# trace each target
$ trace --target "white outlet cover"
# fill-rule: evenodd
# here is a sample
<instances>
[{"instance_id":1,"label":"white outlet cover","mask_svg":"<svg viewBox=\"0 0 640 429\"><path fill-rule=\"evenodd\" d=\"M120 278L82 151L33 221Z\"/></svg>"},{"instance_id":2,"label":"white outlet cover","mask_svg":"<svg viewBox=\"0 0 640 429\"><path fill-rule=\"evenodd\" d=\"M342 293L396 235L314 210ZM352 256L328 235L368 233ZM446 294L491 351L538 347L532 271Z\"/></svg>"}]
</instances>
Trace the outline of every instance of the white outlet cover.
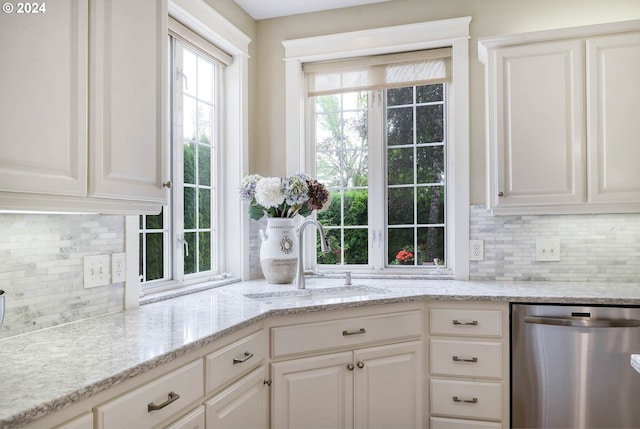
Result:
<instances>
[{"instance_id":1,"label":"white outlet cover","mask_svg":"<svg viewBox=\"0 0 640 429\"><path fill-rule=\"evenodd\" d=\"M536 261L560 261L560 239L536 239Z\"/></svg>"},{"instance_id":2,"label":"white outlet cover","mask_svg":"<svg viewBox=\"0 0 640 429\"><path fill-rule=\"evenodd\" d=\"M469 240L469 261L484 261L484 244L483 240Z\"/></svg>"},{"instance_id":3,"label":"white outlet cover","mask_svg":"<svg viewBox=\"0 0 640 429\"><path fill-rule=\"evenodd\" d=\"M111 275L112 283L118 283L126 281L126 253L113 253L111 256Z\"/></svg>"}]
</instances>

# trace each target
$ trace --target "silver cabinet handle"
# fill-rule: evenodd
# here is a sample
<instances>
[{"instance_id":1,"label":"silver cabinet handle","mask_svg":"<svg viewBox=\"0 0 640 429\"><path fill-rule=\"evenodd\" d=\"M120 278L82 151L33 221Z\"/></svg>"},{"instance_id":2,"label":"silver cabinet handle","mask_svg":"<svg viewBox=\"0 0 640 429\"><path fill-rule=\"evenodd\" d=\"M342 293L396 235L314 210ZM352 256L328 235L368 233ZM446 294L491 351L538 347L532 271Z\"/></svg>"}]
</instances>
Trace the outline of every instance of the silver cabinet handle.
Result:
<instances>
[{"instance_id":1,"label":"silver cabinet handle","mask_svg":"<svg viewBox=\"0 0 640 429\"><path fill-rule=\"evenodd\" d=\"M352 363L351 363L347 365L347 369L350 371L353 371L355 367Z\"/></svg>"},{"instance_id":2,"label":"silver cabinet handle","mask_svg":"<svg viewBox=\"0 0 640 429\"><path fill-rule=\"evenodd\" d=\"M351 331L343 330L342 333L343 336L347 336L365 334L366 332L367 331L363 328L358 329L360 330Z\"/></svg>"},{"instance_id":3,"label":"silver cabinet handle","mask_svg":"<svg viewBox=\"0 0 640 429\"><path fill-rule=\"evenodd\" d=\"M501 197L505 196L504 195L504 192L500 191L499 193L498 191L498 196Z\"/></svg>"},{"instance_id":4,"label":"silver cabinet handle","mask_svg":"<svg viewBox=\"0 0 640 429\"><path fill-rule=\"evenodd\" d=\"M462 399L456 396L453 396L453 401L459 403L472 403L474 404L478 402L478 399L474 397L475 398L469 399Z\"/></svg>"},{"instance_id":5,"label":"silver cabinet handle","mask_svg":"<svg viewBox=\"0 0 640 429\"><path fill-rule=\"evenodd\" d=\"M360 361L358 362L356 363L358 364L356 364L359 369L361 369L365 366L364 362Z\"/></svg>"},{"instance_id":6,"label":"silver cabinet handle","mask_svg":"<svg viewBox=\"0 0 640 429\"><path fill-rule=\"evenodd\" d=\"M180 398L180 395L172 391L168 394L168 399L164 402L160 404L154 404L153 402L148 404L148 412L154 411L162 409L167 406L174 402Z\"/></svg>"},{"instance_id":7,"label":"silver cabinet handle","mask_svg":"<svg viewBox=\"0 0 640 429\"><path fill-rule=\"evenodd\" d=\"M478 362L478 358L477 357L467 358L460 358L457 356L453 356L452 359L455 362L465 362L476 363Z\"/></svg>"},{"instance_id":8,"label":"silver cabinet handle","mask_svg":"<svg viewBox=\"0 0 640 429\"><path fill-rule=\"evenodd\" d=\"M250 359L254 356L254 354L249 352L245 352L242 358L234 358L233 361L233 365L245 362Z\"/></svg>"},{"instance_id":9,"label":"silver cabinet handle","mask_svg":"<svg viewBox=\"0 0 640 429\"><path fill-rule=\"evenodd\" d=\"M162 183L162 187L169 189L173 186L172 185L171 181L167 181L167 182Z\"/></svg>"},{"instance_id":10,"label":"silver cabinet handle","mask_svg":"<svg viewBox=\"0 0 640 429\"><path fill-rule=\"evenodd\" d=\"M478 325L478 321L476 320L474 320L470 322L461 322L458 320L453 320L453 325L472 326L476 326Z\"/></svg>"},{"instance_id":11,"label":"silver cabinet handle","mask_svg":"<svg viewBox=\"0 0 640 429\"><path fill-rule=\"evenodd\" d=\"M526 316L524 319L526 323L537 324L541 324L557 326L582 327L588 328L595 327L636 327L640 326L640 320L634 319L578 319L568 318L550 317Z\"/></svg>"}]
</instances>

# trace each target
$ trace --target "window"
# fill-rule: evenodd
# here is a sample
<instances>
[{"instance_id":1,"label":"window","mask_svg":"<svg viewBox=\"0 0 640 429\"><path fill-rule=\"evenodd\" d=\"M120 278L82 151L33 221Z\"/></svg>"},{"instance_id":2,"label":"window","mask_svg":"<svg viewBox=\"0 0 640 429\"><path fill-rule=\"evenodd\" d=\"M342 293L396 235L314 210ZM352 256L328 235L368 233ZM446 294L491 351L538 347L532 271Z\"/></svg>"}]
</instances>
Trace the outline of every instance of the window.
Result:
<instances>
[{"instance_id":1,"label":"window","mask_svg":"<svg viewBox=\"0 0 640 429\"><path fill-rule=\"evenodd\" d=\"M317 96L310 100L314 132L311 140L315 154L315 175L332 191L332 203L328 210L318 214L318 219L325 227L334 251L328 254L317 253L318 264L359 265L380 268L435 267L435 262L445 261L445 109L445 83L363 92L354 92ZM385 198L376 197L369 189L382 190Z\"/></svg>"},{"instance_id":2,"label":"window","mask_svg":"<svg viewBox=\"0 0 640 429\"><path fill-rule=\"evenodd\" d=\"M226 60L226 55L211 47L213 54L208 52L208 44L191 35L177 23L173 23L171 29L179 29L169 36L171 81L171 166L172 188L170 202L158 215L140 216L139 251L139 271L144 289L175 283L182 284L213 279L220 272L218 256L218 241L219 220L217 202L220 128L221 76L225 64L213 55L220 56ZM180 37L180 33L189 35L189 39L196 40L197 44Z\"/></svg>"},{"instance_id":3,"label":"window","mask_svg":"<svg viewBox=\"0 0 640 429\"><path fill-rule=\"evenodd\" d=\"M329 254L318 254L315 248L306 249L307 259L341 269L360 270L377 273L430 272L435 260L457 279L468 279L469 197L469 136L468 39L470 17L285 41L287 105L287 171L309 171L331 187L333 200L330 210L317 215L326 226L335 251ZM354 65L369 67L376 56L386 56L391 60L380 68L404 64L396 58L410 53L429 56L448 52L451 64L434 68L415 66L411 71L412 79L395 79L395 71L388 73L371 70L365 73L354 71ZM447 78L433 81L422 81L421 74L428 69L446 72ZM306 99L305 87L309 87L305 112L293 99ZM305 146L298 143L301 139L309 143Z\"/></svg>"}]
</instances>

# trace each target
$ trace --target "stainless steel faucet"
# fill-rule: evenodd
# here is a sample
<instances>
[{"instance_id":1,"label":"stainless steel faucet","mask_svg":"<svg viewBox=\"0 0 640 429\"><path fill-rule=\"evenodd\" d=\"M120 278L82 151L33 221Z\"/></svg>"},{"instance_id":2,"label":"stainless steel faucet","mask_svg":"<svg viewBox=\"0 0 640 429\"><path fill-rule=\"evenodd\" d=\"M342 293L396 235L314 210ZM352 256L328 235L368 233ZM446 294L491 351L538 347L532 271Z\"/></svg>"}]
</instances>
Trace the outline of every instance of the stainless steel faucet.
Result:
<instances>
[{"instance_id":1,"label":"stainless steel faucet","mask_svg":"<svg viewBox=\"0 0 640 429\"><path fill-rule=\"evenodd\" d=\"M321 224L316 219L308 219L301 224L298 233L298 245L299 249L298 256L298 266L297 275L295 283L298 289L305 289L304 265L303 262L303 233L306 226L311 224L315 225L320 233L321 239L321 248L322 252L327 252L330 250L330 246L326 237L325 232Z\"/></svg>"}]
</instances>

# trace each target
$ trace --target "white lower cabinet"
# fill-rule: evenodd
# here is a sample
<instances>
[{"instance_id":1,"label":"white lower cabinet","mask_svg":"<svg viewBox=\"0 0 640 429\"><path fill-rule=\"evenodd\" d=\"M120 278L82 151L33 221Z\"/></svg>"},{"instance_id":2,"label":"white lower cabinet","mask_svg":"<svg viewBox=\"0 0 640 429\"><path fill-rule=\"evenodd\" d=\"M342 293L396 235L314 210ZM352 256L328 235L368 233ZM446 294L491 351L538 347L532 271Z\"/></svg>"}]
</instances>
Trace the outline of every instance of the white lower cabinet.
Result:
<instances>
[{"instance_id":1,"label":"white lower cabinet","mask_svg":"<svg viewBox=\"0 0 640 429\"><path fill-rule=\"evenodd\" d=\"M167 374L97 407L95 411L98 429L117 429L129 427L142 429L154 427L180 413L185 411L204 395L203 362L199 359Z\"/></svg>"},{"instance_id":2,"label":"white lower cabinet","mask_svg":"<svg viewBox=\"0 0 640 429\"><path fill-rule=\"evenodd\" d=\"M315 355L279 361L271 364L272 393L271 408L271 425L272 429L323 428L424 428L423 405L423 344L420 333L421 311L410 311L381 315L375 315L272 328L272 351L280 352L284 350L300 352L300 344L287 344L298 335L286 336L282 332L299 332L297 328L304 329L309 328L315 335L304 342L314 351ZM375 342L389 341L408 334L417 338L413 341L403 341L366 347L368 339ZM316 354L322 351L310 346L313 338L329 349L334 349L334 353ZM406 330L389 330L386 324L382 322L386 319L393 323L407 323ZM357 343L362 348L355 348L349 343ZM384 338L383 332L388 332L388 337Z\"/></svg>"},{"instance_id":3,"label":"white lower cabinet","mask_svg":"<svg viewBox=\"0 0 640 429\"><path fill-rule=\"evenodd\" d=\"M206 429L267 429L269 425L269 389L265 383L266 377L266 366L261 366L228 387L205 402L206 414Z\"/></svg>"},{"instance_id":4,"label":"white lower cabinet","mask_svg":"<svg viewBox=\"0 0 640 429\"><path fill-rule=\"evenodd\" d=\"M485 428L509 428L508 339L508 304L460 303L440 303L429 305L429 359L430 375L429 379L430 425L431 429Z\"/></svg>"},{"instance_id":5,"label":"white lower cabinet","mask_svg":"<svg viewBox=\"0 0 640 429\"><path fill-rule=\"evenodd\" d=\"M199 407L165 428L166 429L205 429L205 414L203 405Z\"/></svg>"}]
</instances>

